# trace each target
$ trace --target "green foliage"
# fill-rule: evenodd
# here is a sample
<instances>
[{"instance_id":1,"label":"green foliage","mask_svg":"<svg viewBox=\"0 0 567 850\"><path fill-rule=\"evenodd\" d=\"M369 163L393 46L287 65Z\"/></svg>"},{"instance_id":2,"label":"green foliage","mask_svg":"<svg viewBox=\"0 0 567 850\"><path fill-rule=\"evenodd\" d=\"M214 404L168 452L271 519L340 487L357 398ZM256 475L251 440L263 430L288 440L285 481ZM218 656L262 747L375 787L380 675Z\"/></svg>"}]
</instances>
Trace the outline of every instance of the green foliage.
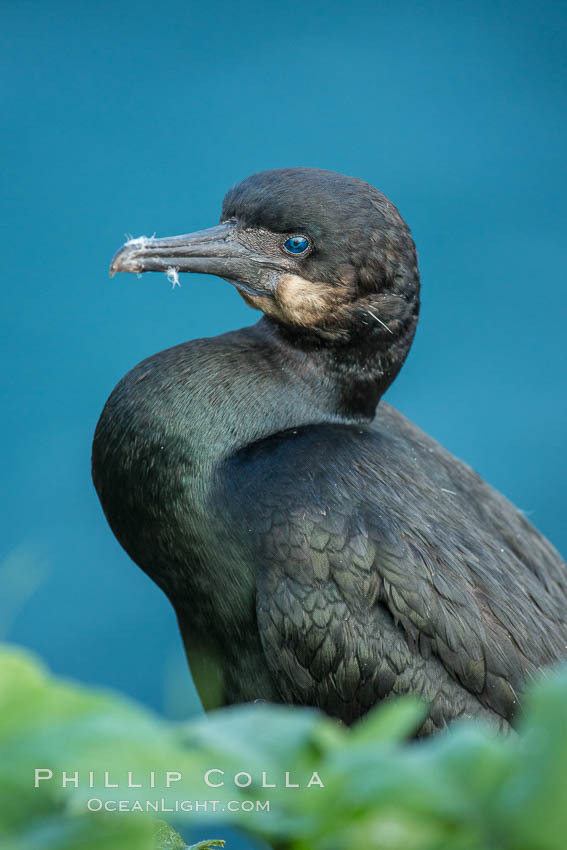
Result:
<instances>
[{"instance_id":1,"label":"green foliage","mask_svg":"<svg viewBox=\"0 0 567 850\"><path fill-rule=\"evenodd\" d=\"M191 724L172 724L113 694L82 688L55 678L25 652L5 647L0 653L0 847L11 850L181 850L185 846L177 834L157 817L185 826L215 824L215 832L222 832L223 821L288 850L523 850L564 850L567 833L567 668L543 677L530 695L519 735L501 739L479 724L460 724L432 740L407 742L423 716L423 706L410 699L385 704L350 730L312 710L268 705L245 706L216 712ZM166 810L141 814L131 811L138 801L159 801ZM79 787L61 787L62 771L79 773ZM34 768L51 769L54 778L34 784ZM252 777L249 787L237 787L232 778L243 771ZM221 787L208 787L202 777L212 768L214 782L225 781ZM192 811L168 811L181 801L190 801ZM104 805L114 806L121 800L127 812L104 811ZM194 845L200 850L222 846L221 840ZM167 785L166 771L181 773L182 778ZM205 801L217 801L215 812L201 810ZM88 801L95 799L103 811L88 812ZM325 785L307 785L314 772ZM258 802L271 810L246 811ZM104 771L112 782L120 787L104 787ZM89 771L94 771L93 787L89 787Z\"/></svg>"}]
</instances>

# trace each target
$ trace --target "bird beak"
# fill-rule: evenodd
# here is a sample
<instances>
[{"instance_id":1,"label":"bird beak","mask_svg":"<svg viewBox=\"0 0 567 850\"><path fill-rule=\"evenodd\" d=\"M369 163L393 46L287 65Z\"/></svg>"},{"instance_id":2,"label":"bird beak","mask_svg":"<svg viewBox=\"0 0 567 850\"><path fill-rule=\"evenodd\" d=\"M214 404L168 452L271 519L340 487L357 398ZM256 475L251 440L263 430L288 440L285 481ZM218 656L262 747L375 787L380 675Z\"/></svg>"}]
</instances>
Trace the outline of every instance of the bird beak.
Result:
<instances>
[{"instance_id":1,"label":"bird beak","mask_svg":"<svg viewBox=\"0 0 567 850\"><path fill-rule=\"evenodd\" d=\"M274 286L274 273L278 267L276 263L244 246L237 238L237 225L232 222L225 222L207 229L187 234L165 238L141 237L127 241L115 255L110 266L110 277L119 272L139 273L149 271L166 272L170 271L212 274L228 280L246 292L257 295L272 295Z\"/></svg>"}]
</instances>

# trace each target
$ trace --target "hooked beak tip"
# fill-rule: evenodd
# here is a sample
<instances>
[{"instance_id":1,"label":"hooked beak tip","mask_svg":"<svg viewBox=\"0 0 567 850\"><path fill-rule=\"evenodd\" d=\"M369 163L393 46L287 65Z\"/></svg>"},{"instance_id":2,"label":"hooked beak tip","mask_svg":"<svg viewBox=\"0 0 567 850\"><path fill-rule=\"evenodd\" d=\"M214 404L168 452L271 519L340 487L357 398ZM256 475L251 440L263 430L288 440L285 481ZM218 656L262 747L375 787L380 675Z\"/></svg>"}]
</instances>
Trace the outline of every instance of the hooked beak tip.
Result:
<instances>
[{"instance_id":1,"label":"hooked beak tip","mask_svg":"<svg viewBox=\"0 0 567 850\"><path fill-rule=\"evenodd\" d=\"M134 273L144 270L141 262L144 256L146 246L153 241L151 237L142 236L136 239L131 239L125 243L121 247L114 256L110 265L109 274L111 278L118 272Z\"/></svg>"}]
</instances>

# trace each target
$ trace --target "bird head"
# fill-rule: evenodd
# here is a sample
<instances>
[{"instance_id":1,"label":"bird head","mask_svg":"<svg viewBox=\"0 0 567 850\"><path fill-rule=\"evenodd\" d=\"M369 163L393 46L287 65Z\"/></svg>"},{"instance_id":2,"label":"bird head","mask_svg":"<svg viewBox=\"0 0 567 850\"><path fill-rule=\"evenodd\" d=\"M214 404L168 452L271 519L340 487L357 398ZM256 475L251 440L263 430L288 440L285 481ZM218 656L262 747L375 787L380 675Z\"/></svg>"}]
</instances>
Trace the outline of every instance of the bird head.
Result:
<instances>
[{"instance_id":1,"label":"bird head","mask_svg":"<svg viewBox=\"0 0 567 850\"><path fill-rule=\"evenodd\" d=\"M392 332L414 312L419 282L414 244L408 229L394 205L377 190L360 179L312 168L290 168L256 173L228 191L224 199L220 224L205 230L174 237L132 239L123 246L112 260L111 273L157 271L212 273L230 281L250 305L263 311L267 316L291 328L302 328L322 338L346 340L360 329L361 322L378 325L384 333Z\"/></svg>"},{"instance_id":2,"label":"bird head","mask_svg":"<svg viewBox=\"0 0 567 850\"><path fill-rule=\"evenodd\" d=\"M197 232L166 238L142 237L127 242L113 258L110 272L193 272L214 274L232 283L249 305L260 310L296 345L305 348L341 348L345 356L379 372L379 395L394 378L407 355L415 330L419 306L419 278L415 247L408 228L394 205L374 187L359 179L313 168L289 168L256 173L229 190L223 202L220 224Z\"/></svg>"}]
</instances>

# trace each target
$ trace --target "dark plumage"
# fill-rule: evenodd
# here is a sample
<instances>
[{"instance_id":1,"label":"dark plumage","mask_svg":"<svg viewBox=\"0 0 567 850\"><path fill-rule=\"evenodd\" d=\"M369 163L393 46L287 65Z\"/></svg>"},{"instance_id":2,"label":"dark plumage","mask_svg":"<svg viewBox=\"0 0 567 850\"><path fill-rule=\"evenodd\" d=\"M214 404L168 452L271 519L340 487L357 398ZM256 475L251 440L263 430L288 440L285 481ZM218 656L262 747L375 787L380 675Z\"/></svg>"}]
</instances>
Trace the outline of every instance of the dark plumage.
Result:
<instances>
[{"instance_id":1,"label":"dark plumage","mask_svg":"<svg viewBox=\"0 0 567 850\"><path fill-rule=\"evenodd\" d=\"M395 206L363 181L313 169L286 169L253 175L227 193L219 226L182 237L130 241L114 257L112 271L180 270L218 274L234 284L248 303L266 314L254 327L177 346L141 362L116 386L101 415L93 445L93 477L108 521L125 550L161 587L174 605L196 683L203 691L214 676L217 704L260 699L315 705L349 723L392 694L416 693L431 703L430 714L421 731L426 735L460 715L485 717L505 729L515 716L526 679L540 668L567 655L567 572L558 553L507 500L388 405L377 402L402 367L414 334L419 306L419 278L413 241Z\"/></svg>"}]
</instances>

